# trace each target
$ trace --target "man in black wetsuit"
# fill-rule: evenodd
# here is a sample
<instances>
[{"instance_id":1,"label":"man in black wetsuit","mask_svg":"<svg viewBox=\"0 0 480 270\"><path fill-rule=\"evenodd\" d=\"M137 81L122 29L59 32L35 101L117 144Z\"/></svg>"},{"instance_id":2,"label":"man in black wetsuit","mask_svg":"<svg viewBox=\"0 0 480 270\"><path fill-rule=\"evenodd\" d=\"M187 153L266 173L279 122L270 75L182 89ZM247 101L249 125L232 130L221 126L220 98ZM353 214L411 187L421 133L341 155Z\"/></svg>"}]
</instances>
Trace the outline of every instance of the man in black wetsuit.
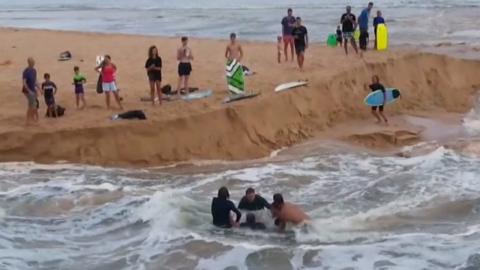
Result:
<instances>
[{"instance_id":1,"label":"man in black wetsuit","mask_svg":"<svg viewBox=\"0 0 480 270\"><path fill-rule=\"evenodd\" d=\"M218 227L225 228L237 227L241 218L241 214L239 210L235 206L233 202L229 200L229 190L225 187L221 187L218 191L217 197L212 199L211 211L213 219L213 224ZM232 221L230 214L232 210L236 215L236 221Z\"/></svg>"},{"instance_id":2,"label":"man in black wetsuit","mask_svg":"<svg viewBox=\"0 0 480 270\"><path fill-rule=\"evenodd\" d=\"M246 191L246 195L243 197L239 203L238 208L241 210L252 211L256 211L266 209L264 208L270 209L270 205L264 198L257 194L256 194L254 189L249 187Z\"/></svg>"}]
</instances>

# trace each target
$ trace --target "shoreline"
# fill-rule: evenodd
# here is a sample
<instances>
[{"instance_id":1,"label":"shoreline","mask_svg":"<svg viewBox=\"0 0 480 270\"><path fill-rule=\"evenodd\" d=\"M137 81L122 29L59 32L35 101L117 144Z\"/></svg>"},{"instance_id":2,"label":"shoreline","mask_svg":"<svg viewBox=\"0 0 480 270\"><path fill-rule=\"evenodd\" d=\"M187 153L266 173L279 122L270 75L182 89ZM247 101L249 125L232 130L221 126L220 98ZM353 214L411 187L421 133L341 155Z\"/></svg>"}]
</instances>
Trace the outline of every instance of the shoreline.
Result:
<instances>
[{"instance_id":1,"label":"shoreline","mask_svg":"<svg viewBox=\"0 0 480 270\"><path fill-rule=\"evenodd\" d=\"M372 74L379 74L384 82L402 89L403 99L386 109L389 115L407 115L422 111L442 111L454 113L465 113L471 108L473 93L480 88L480 80L474 72L480 67L480 62L408 50L395 49L382 53L369 50L362 60L353 54L346 58L341 49L331 49L314 42L306 55L306 72L301 74L292 63L276 64L274 43L244 41L245 63L258 74L247 78L247 86L262 93L259 97L227 105L220 104L226 93L223 52L226 41L193 38L190 44L196 55L192 77L192 84L201 88L213 88L214 97L186 103L182 101L166 102L160 107L140 102L139 98L149 93L143 67L147 47L152 44L158 44L164 63L165 83L176 84L174 52L179 43L176 38L151 36L8 28L0 28L5 41L0 47L4 55L0 62L11 61L7 66L0 66L0 99L12 102L2 105L0 123L0 161L32 161L42 163L54 163L58 160L85 164L109 166L149 167L193 160L247 160L264 157L279 149L324 136L336 139L334 135L326 135L331 128L349 121L370 121L370 111L362 104ZM75 111L72 89L68 83L72 76L73 65L80 65L90 84L97 78L93 70L95 54L110 52L119 69L119 82L124 94L126 109L143 109L150 120L143 122L112 122L107 119L116 112L103 109L103 97L88 89L86 95L88 106L84 111ZM24 97L20 95L18 78L28 56L37 58L39 76L48 71L59 87L58 104L67 107L66 117L58 119L45 119L42 114L45 105L41 99L40 126L26 129L22 124L26 106ZM308 87L277 94L272 89L282 82L309 79ZM75 58L67 62L57 62L56 56L63 50L70 50ZM49 46L28 47L33 43L45 44L50 40L56 41ZM351 136L359 135L357 130L351 128L343 131Z\"/></svg>"}]
</instances>

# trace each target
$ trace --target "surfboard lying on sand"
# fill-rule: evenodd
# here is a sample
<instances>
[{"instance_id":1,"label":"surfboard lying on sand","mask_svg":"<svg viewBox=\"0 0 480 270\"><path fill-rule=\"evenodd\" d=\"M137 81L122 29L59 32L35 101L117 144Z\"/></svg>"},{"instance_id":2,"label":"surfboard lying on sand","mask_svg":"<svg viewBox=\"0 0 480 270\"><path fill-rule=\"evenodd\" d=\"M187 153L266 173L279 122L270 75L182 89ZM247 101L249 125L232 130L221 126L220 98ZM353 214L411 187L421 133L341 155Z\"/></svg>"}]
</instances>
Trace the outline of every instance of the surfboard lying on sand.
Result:
<instances>
[{"instance_id":1,"label":"surfboard lying on sand","mask_svg":"<svg viewBox=\"0 0 480 270\"><path fill-rule=\"evenodd\" d=\"M224 103L230 103L242 100L247 99L253 98L261 94L260 92L251 92L253 93L249 93L238 95L233 95L229 96L224 99Z\"/></svg>"},{"instance_id":2,"label":"surfboard lying on sand","mask_svg":"<svg viewBox=\"0 0 480 270\"><path fill-rule=\"evenodd\" d=\"M371 106L380 106L384 104L384 95L382 91L381 90L377 90L377 91L372 92L365 97L364 102L366 105ZM389 104L395 102L401 95L400 90L399 90L395 88L386 88L385 94L386 96L386 104Z\"/></svg>"},{"instance_id":3,"label":"surfboard lying on sand","mask_svg":"<svg viewBox=\"0 0 480 270\"><path fill-rule=\"evenodd\" d=\"M275 88L275 92L278 92L287 90L307 85L309 83L306 81L298 81L294 82L290 82L279 85Z\"/></svg>"},{"instance_id":4,"label":"surfboard lying on sand","mask_svg":"<svg viewBox=\"0 0 480 270\"><path fill-rule=\"evenodd\" d=\"M213 95L213 90L209 89L205 90L202 90L192 93L185 95L181 97L183 100L188 101L200 99L207 98Z\"/></svg>"}]
</instances>

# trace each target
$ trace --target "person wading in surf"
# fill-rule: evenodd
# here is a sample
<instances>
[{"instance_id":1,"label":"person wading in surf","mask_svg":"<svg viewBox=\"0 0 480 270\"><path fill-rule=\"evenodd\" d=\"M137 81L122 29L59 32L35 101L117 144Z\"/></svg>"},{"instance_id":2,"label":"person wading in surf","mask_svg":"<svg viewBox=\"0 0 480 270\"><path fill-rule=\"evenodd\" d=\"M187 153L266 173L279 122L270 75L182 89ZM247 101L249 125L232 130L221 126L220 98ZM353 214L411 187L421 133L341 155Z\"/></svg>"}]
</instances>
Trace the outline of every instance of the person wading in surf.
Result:
<instances>
[{"instance_id":1,"label":"person wading in surf","mask_svg":"<svg viewBox=\"0 0 480 270\"><path fill-rule=\"evenodd\" d=\"M279 231L283 232L285 230L287 223L291 223L295 225L304 225L308 223L311 218L298 206L288 202L284 202L282 194L275 194L273 197L273 202L271 206L272 217L275 219L275 225L279 227Z\"/></svg>"},{"instance_id":2,"label":"person wading in surf","mask_svg":"<svg viewBox=\"0 0 480 270\"><path fill-rule=\"evenodd\" d=\"M239 227L239 222L241 218L241 213L235 206L233 202L229 200L229 190L225 187L221 187L218 191L217 197L212 199L211 212L213 220L213 224L218 227L223 228ZM234 212L236 215L236 219L234 222L231 217L231 212Z\"/></svg>"}]
</instances>

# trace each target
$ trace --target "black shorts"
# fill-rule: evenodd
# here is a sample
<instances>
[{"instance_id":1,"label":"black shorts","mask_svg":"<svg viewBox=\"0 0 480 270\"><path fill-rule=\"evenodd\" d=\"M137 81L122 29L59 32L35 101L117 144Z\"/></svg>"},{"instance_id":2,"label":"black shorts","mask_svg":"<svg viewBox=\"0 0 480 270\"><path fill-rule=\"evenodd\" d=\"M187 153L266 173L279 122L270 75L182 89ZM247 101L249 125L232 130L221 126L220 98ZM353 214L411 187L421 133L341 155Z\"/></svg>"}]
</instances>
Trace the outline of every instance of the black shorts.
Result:
<instances>
[{"instance_id":1,"label":"black shorts","mask_svg":"<svg viewBox=\"0 0 480 270\"><path fill-rule=\"evenodd\" d=\"M376 111L377 109L378 108L380 112L383 112L384 110L384 106L383 105L381 106L374 106L370 107L372 108L372 111Z\"/></svg>"},{"instance_id":2,"label":"black shorts","mask_svg":"<svg viewBox=\"0 0 480 270\"><path fill-rule=\"evenodd\" d=\"M161 83L162 79L162 73L160 72L151 72L153 73L148 73L148 77L149 81L153 82L160 81Z\"/></svg>"},{"instance_id":3,"label":"black shorts","mask_svg":"<svg viewBox=\"0 0 480 270\"><path fill-rule=\"evenodd\" d=\"M191 63L179 63L178 68L178 75L181 76L189 76L192 70L192 68Z\"/></svg>"},{"instance_id":4,"label":"black shorts","mask_svg":"<svg viewBox=\"0 0 480 270\"><path fill-rule=\"evenodd\" d=\"M46 96L45 98L45 102L48 107L49 105L49 107L54 105L55 104L55 100L54 97L50 97Z\"/></svg>"},{"instance_id":5,"label":"black shorts","mask_svg":"<svg viewBox=\"0 0 480 270\"><path fill-rule=\"evenodd\" d=\"M301 44L295 44L295 50L297 55L298 55L305 52L305 45Z\"/></svg>"}]
</instances>

